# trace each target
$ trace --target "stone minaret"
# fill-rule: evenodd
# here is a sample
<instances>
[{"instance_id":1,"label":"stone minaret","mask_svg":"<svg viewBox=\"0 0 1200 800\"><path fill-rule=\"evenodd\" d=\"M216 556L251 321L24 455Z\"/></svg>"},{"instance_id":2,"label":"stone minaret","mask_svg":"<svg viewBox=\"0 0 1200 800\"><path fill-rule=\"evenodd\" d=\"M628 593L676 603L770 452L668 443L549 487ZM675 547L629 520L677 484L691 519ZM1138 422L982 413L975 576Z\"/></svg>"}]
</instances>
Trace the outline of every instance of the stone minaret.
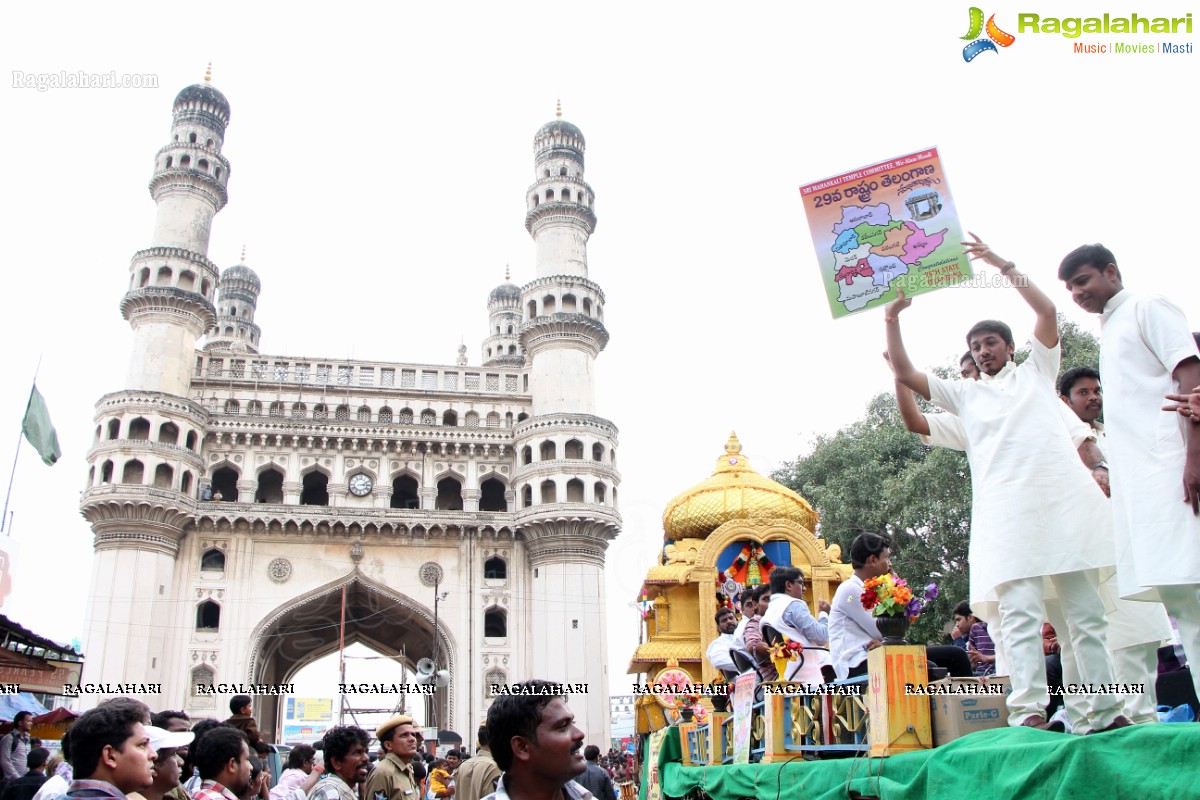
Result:
<instances>
[{"instance_id":1,"label":"stone minaret","mask_svg":"<svg viewBox=\"0 0 1200 800\"><path fill-rule=\"evenodd\" d=\"M239 263L224 270L219 278L216 325L208 332L204 350L227 350L258 354L261 331L254 321L258 298L261 291L261 282L257 274L245 264L245 248Z\"/></svg>"},{"instance_id":2,"label":"stone minaret","mask_svg":"<svg viewBox=\"0 0 1200 800\"><path fill-rule=\"evenodd\" d=\"M525 358L519 342L519 330L521 323L521 288L510 282L510 273L506 267L505 282L493 289L488 298L489 324L489 335L483 343L483 366L523 366Z\"/></svg>"},{"instance_id":3,"label":"stone minaret","mask_svg":"<svg viewBox=\"0 0 1200 800\"><path fill-rule=\"evenodd\" d=\"M588 276L586 244L596 224L593 189L584 181L584 138L579 128L561 119L561 109L555 120L543 126L534 137L535 183L528 189L526 227L536 243L536 278L521 289L520 346L528 360L531 417L515 425L514 435L518 466L513 480L518 490L518 522L528 550L532 596L529 661L541 677L588 684L588 695L571 697L570 703L589 740L607 741L610 720L606 660L604 564L607 544L619 531L620 519L616 509L616 427L595 414L594 361L609 339L603 323L604 293Z\"/></svg>"},{"instance_id":4,"label":"stone minaret","mask_svg":"<svg viewBox=\"0 0 1200 800\"><path fill-rule=\"evenodd\" d=\"M188 398L198 338L218 321L213 304L218 282L217 267L207 256L212 218L226 204L229 163L220 155L231 106L205 75L205 82L184 88L174 100L170 141L157 153L149 189L158 209L151 247L133 254L129 287L119 307L133 329L133 346L124 390L103 396L97 404L95 443L89 454L91 470L80 508L93 527L95 555L85 622L85 682L157 684L186 668L179 660L189 612L171 603L179 543L192 512L204 467L200 452L209 415L202 406ZM161 708L161 699L149 690L142 698L153 708ZM86 695L83 705L95 705L104 695Z\"/></svg>"}]
</instances>

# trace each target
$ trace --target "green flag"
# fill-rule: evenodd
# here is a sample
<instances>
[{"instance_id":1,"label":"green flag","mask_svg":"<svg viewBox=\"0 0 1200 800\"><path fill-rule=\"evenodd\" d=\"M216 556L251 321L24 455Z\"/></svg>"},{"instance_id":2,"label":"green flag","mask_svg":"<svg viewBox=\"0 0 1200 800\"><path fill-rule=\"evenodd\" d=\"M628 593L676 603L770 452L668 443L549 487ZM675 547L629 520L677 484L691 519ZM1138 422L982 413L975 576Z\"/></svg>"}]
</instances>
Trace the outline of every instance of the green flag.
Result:
<instances>
[{"instance_id":1,"label":"green flag","mask_svg":"<svg viewBox=\"0 0 1200 800\"><path fill-rule=\"evenodd\" d=\"M51 422L45 401L34 385L32 389L23 422L22 429L26 438L39 454L46 465L53 465L61 455L56 432Z\"/></svg>"}]
</instances>

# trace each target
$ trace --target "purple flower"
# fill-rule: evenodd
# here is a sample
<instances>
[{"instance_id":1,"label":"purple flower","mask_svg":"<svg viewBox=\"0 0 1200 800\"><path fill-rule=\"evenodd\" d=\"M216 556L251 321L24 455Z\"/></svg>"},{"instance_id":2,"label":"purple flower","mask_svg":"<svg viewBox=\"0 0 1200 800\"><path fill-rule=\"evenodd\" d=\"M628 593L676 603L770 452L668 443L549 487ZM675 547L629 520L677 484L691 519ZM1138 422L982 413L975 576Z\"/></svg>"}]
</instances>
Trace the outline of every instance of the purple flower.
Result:
<instances>
[{"instance_id":1,"label":"purple flower","mask_svg":"<svg viewBox=\"0 0 1200 800\"><path fill-rule=\"evenodd\" d=\"M905 605L905 615L911 618L918 616L922 610L922 606L921 602L918 598L914 597Z\"/></svg>"},{"instance_id":2,"label":"purple flower","mask_svg":"<svg viewBox=\"0 0 1200 800\"><path fill-rule=\"evenodd\" d=\"M936 583L931 583L925 588L924 597L926 601L933 601L938 597L939 591Z\"/></svg>"}]
</instances>

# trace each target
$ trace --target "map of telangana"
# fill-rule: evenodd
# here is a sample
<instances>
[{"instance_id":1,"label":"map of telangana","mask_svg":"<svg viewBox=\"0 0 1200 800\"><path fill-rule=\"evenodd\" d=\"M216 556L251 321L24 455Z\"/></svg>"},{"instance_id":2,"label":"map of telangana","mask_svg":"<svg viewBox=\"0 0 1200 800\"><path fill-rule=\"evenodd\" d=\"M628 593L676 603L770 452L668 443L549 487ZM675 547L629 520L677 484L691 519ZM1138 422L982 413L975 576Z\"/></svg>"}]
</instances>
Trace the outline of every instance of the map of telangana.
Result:
<instances>
[{"instance_id":1,"label":"map of telangana","mask_svg":"<svg viewBox=\"0 0 1200 800\"><path fill-rule=\"evenodd\" d=\"M962 282L973 274L961 243L963 236L936 148L930 148L801 187L801 193L820 268L822 280L834 318L886 304L897 297L898 288L911 296Z\"/></svg>"}]
</instances>

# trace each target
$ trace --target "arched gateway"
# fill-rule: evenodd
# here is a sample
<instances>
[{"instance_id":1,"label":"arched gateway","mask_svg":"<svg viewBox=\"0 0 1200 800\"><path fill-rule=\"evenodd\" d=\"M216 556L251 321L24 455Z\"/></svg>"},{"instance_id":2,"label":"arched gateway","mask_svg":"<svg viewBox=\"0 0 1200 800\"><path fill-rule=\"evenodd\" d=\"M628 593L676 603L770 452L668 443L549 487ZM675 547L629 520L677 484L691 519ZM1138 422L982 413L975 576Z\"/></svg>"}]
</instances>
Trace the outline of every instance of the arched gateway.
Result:
<instances>
[{"instance_id":1,"label":"arched gateway","mask_svg":"<svg viewBox=\"0 0 1200 800\"><path fill-rule=\"evenodd\" d=\"M368 578L356 568L344 578L319 587L280 606L266 616L254 630L246 676L247 684L288 684L301 668L339 649L343 594L345 599L345 645L361 643L384 655L402 659L411 672L420 658L433 658L434 614L423 605ZM277 696L257 697L256 713L265 735L274 727L277 742L282 729L282 706ZM456 645L444 625L438 625L438 651L441 665L455 675ZM436 719L454 720L454 683L436 693ZM411 695L407 701L410 705L425 702L420 695ZM347 674L347 682L355 682L355 675Z\"/></svg>"}]
</instances>

